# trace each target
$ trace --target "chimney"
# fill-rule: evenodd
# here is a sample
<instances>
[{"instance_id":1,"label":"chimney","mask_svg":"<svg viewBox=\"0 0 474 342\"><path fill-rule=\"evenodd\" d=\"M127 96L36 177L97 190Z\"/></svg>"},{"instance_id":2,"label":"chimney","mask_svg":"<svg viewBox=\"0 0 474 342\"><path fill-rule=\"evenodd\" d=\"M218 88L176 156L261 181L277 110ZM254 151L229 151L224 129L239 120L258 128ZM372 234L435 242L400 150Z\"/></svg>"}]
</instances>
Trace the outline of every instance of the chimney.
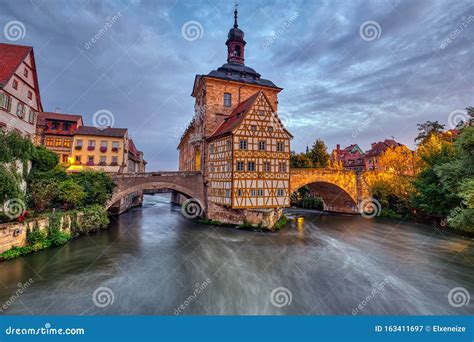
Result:
<instances>
[{"instance_id":1,"label":"chimney","mask_svg":"<svg viewBox=\"0 0 474 342\"><path fill-rule=\"evenodd\" d=\"M61 108L60 107L56 107L55 109L55 113L61 113Z\"/></svg>"},{"instance_id":2,"label":"chimney","mask_svg":"<svg viewBox=\"0 0 474 342\"><path fill-rule=\"evenodd\" d=\"M376 144L375 142L371 144L371 148L374 149L377 143Z\"/></svg>"},{"instance_id":3,"label":"chimney","mask_svg":"<svg viewBox=\"0 0 474 342\"><path fill-rule=\"evenodd\" d=\"M336 148L338 155L340 151L340 144L337 144Z\"/></svg>"}]
</instances>

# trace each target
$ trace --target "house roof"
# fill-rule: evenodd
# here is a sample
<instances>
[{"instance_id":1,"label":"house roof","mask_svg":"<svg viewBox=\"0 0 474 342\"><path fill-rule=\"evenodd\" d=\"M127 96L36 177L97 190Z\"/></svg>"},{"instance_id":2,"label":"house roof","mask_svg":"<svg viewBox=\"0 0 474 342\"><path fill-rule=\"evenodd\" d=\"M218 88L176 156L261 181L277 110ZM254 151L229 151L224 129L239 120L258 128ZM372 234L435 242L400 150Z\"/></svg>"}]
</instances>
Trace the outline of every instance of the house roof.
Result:
<instances>
[{"instance_id":1,"label":"house roof","mask_svg":"<svg viewBox=\"0 0 474 342\"><path fill-rule=\"evenodd\" d=\"M46 112L40 112L39 114L38 112L38 117L37 124L40 125L45 125L47 120L54 120L63 121L74 122L78 123L79 121L82 122L82 116L80 115L62 113Z\"/></svg>"},{"instance_id":2,"label":"house roof","mask_svg":"<svg viewBox=\"0 0 474 342\"><path fill-rule=\"evenodd\" d=\"M97 128L92 126L80 126L75 132L76 135L83 135L98 136L113 137L122 138L126 136L128 130L124 128L113 128L109 127L102 129Z\"/></svg>"},{"instance_id":3,"label":"house roof","mask_svg":"<svg viewBox=\"0 0 474 342\"><path fill-rule=\"evenodd\" d=\"M374 143L372 144L372 148L365 153L366 157L377 156L381 154L387 149L390 147L402 146L403 145L399 143L392 139L384 139L386 140L380 142Z\"/></svg>"},{"instance_id":4,"label":"house roof","mask_svg":"<svg viewBox=\"0 0 474 342\"><path fill-rule=\"evenodd\" d=\"M130 138L128 141L128 151L131 158L132 159L135 161L140 161L140 155L142 152L137 149L135 143L134 145L134 141Z\"/></svg>"},{"instance_id":5,"label":"house roof","mask_svg":"<svg viewBox=\"0 0 474 342\"><path fill-rule=\"evenodd\" d=\"M213 139L226 134L230 133L237 127L238 127L243 120L245 115L252 106L258 97L261 92L261 90L244 101L238 104L236 107L228 117L226 117L210 136L209 139Z\"/></svg>"},{"instance_id":6,"label":"house roof","mask_svg":"<svg viewBox=\"0 0 474 342\"><path fill-rule=\"evenodd\" d=\"M26 57L32 50L32 46L26 46L10 44L0 43L0 87L2 87L10 80L14 73L18 68Z\"/></svg>"}]
</instances>

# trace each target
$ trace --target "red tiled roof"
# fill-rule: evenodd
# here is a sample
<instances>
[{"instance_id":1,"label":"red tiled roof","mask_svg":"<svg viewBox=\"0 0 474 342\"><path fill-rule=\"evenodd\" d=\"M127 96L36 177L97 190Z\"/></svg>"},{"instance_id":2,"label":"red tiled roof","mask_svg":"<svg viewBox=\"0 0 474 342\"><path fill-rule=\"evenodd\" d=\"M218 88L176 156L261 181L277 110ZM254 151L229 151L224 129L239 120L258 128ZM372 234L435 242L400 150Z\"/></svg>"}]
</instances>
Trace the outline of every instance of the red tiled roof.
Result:
<instances>
[{"instance_id":1,"label":"red tiled roof","mask_svg":"<svg viewBox=\"0 0 474 342\"><path fill-rule=\"evenodd\" d=\"M121 138L125 137L126 133L127 133L127 129L121 128L113 128L109 127L102 129L97 128L92 126L80 126L75 132L76 135L86 135L97 136L116 137Z\"/></svg>"},{"instance_id":2,"label":"red tiled roof","mask_svg":"<svg viewBox=\"0 0 474 342\"><path fill-rule=\"evenodd\" d=\"M243 120L245 115L252 106L261 92L261 90L250 97L246 100L238 104L237 106L228 117L225 118L222 122L211 135L208 139L212 139L232 132Z\"/></svg>"},{"instance_id":3,"label":"red tiled roof","mask_svg":"<svg viewBox=\"0 0 474 342\"><path fill-rule=\"evenodd\" d=\"M134 161L139 161L140 157L140 152L136 147L132 139L129 139L128 142L128 149L131 159L136 160Z\"/></svg>"},{"instance_id":4,"label":"red tiled roof","mask_svg":"<svg viewBox=\"0 0 474 342\"><path fill-rule=\"evenodd\" d=\"M38 119L37 124L40 125L44 125L46 122L46 120L56 120L63 121L76 122L82 121L82 116L80 115L62 113L46 112L42 112L38 113Z\"/></svg>"},{"instance_id":5,"label":"red tiled roof","mask_svg":"<svg viewBox=\"0 0 474 342\"><path fill-rule=\"evenodd\" d=\"M372 148L370 150L366 151L366 155L367 157L376 156L382 154L385 150L389 148L390 147L401 146L403 145L399 143L392 139L386 139L382 142L379 142L372 144Z\"/></svg>"},{"instance_id":6,"label":"red tiled roof","mask_svg":"<svg viewBox=\"0 0 474 342\"><path fill-rule=\"evenodd\" d=\"M0 43L0 87L3 87L10 79L26 57L32 50L32 47L28 46L15 45L11 44Z\"/></svg>"}]
</instances>

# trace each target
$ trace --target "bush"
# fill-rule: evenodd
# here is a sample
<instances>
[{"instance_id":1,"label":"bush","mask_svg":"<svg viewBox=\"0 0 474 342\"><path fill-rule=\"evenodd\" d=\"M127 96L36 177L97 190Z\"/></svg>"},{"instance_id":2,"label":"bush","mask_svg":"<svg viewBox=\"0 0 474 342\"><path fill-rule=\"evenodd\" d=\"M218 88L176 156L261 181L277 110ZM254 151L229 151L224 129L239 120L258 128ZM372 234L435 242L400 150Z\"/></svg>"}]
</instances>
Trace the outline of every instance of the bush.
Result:
<instances>
[{"instance_id":1,"label":"bush","mask_svg":"<svg viewBox=\"0 0 474 342\"><path fill-rule=\"evenodd\" d=\"M42 146L37 146L35 152L32 156L32 172L39 171L49 171L54 169L58 165L59 161L59 156L55 153L49 150Z\"/></svg>"},{"instance_id":2,"label":"bush","mask_svg":"<svg viewBox=\"0 0 474 342\"><path fill-rule=\"evenodd\" d=\"M73 179L69 178L61 182L58 187L58 199L64 203L65 209L71 207L73 208L82 204L86 196L86 194L82 186L76 183Z\"/></svg>"},{"instance_id":3,"label":"bush","mask_svg":"<svg viewBox=\"0 0 474 342\"><path fill-rule=\"evenodd\" d=\"M96 204L100 205L104 205L111 197L115 185L110 176L104 172L84 171L71 175L72 179L83 188L85 193L85 197L83 202L85 206L95 205Z\"/></svg>"},{"instance_id":4,"label":"bush","mask_svg":"<svg viewBox=\"0 0 474 342\"><path fill-rule=\"evenodd\" d=\"M282 229L289 221L287 217L284 215L282 215L278 221L274 224L273 229L273 230L278 231Z\"/></svg>"},{"instance_id":5,"label":"bush","mask_svg":"<svg viewBox=\"0 0 474 342\"><path fill-rule=\"evenodd\" d=\"M83 216L79 220L78 224L75 228L75 233L83 234L87 234L91 232L106 228L110 222L106 209L98 205L94 205L83 210Z\"/></svg>"}]
</instances>

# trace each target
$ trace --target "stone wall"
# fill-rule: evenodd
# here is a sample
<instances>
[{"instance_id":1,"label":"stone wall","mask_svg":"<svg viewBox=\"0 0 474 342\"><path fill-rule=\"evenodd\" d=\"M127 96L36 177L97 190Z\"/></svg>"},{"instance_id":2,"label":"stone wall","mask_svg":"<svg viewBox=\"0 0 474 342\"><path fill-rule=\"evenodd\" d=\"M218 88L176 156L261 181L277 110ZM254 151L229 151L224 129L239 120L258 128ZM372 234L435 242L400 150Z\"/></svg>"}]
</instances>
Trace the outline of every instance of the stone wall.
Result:
<instances>
[{"instance_id":1,"label":"stone wall","mask_svg":"<svg viewBox=\"0 0 474 342\"><path fill-rule=\"evenodd\" d=\"M232 209L209 202L208 207L207 218L225 223L240 225L241 224L248 223L253 225L257 225L261 224L262 227L271 229L281 216L283 212L281 208L269 209Z\"/></svg>"},{"instance_id":2,"label":"stone wall","mask_svg":"<svg viewBox=\"0 0 474 342\"><path fill-rule=\"evenodd\" d=\"M0 254L7 250L13 247L21 247L26 245L27 233L28 229L32 231L37 222L39 230L46 230L49 224L49 220L48 216L43 218L40 218L30 221L22 223L17 222L7 223L0 224ZM65 232L70 232L71 226L72 221L70 215L63 215L60 220L60 225Z\"/></svg>"}]
</instances>

